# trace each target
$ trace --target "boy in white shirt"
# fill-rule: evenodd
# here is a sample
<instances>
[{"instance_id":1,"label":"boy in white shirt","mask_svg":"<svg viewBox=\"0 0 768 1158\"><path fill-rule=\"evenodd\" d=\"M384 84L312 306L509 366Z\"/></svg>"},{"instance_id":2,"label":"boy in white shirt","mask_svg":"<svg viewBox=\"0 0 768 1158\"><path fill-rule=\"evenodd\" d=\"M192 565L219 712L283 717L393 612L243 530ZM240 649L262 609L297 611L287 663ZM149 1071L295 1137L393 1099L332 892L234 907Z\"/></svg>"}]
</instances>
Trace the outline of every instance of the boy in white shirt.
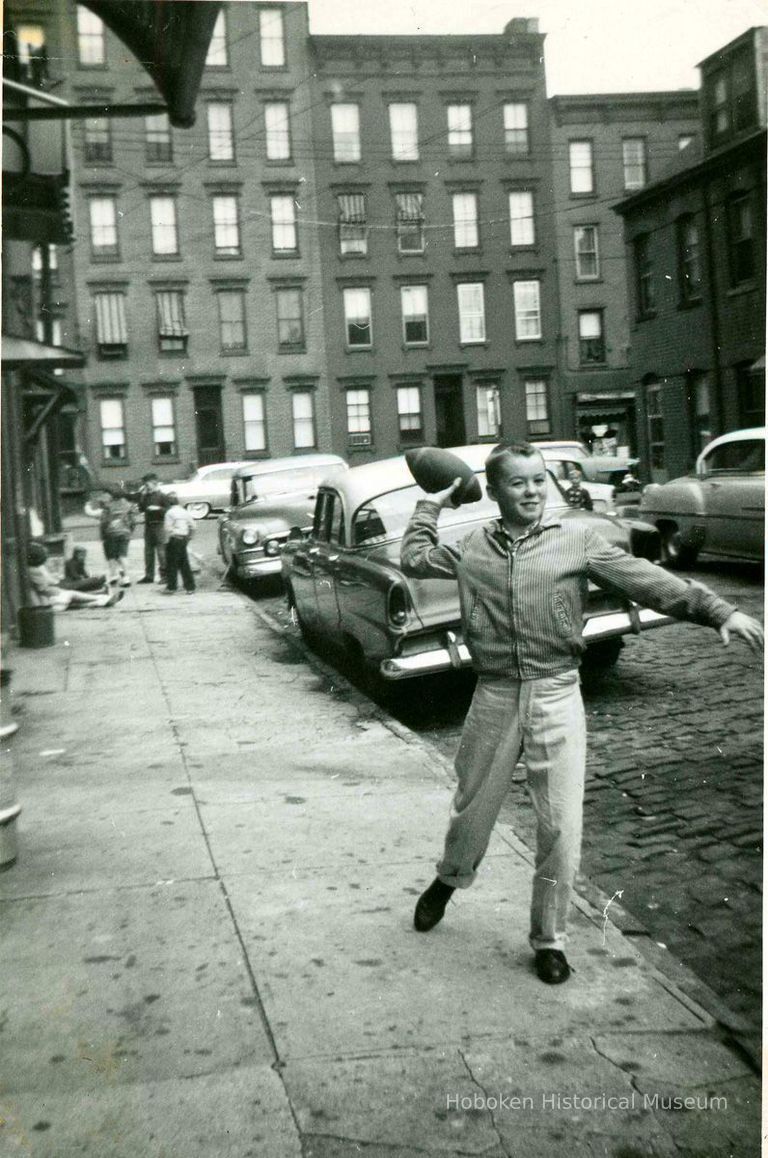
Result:
<instances>
[{"instance_id":1,"label":"boy in white shirt","mask_svg":"<svg viewBox=\"0 0 768 1158\"><path fill-rule=\"evenodd\" d=\"M171 505L164 516L164 529L166 541L166 586L163 593L176 593L179 573L181 574L185 592L191 595L195 590L195 584L187 552L188 544L194 532L194 520L187 510L181 506L175 493L171 493L166 496Z\"/></svg>"}]
</instances>

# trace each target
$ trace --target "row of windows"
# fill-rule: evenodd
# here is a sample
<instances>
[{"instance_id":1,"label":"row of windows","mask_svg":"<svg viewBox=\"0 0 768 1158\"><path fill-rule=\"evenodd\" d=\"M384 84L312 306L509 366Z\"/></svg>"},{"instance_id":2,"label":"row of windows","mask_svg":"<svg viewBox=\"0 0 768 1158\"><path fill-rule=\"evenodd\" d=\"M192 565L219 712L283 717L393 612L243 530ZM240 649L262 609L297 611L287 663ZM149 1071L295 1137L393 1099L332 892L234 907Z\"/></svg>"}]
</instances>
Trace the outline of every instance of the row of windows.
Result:
<instances>
[{"instance_id":1,"label":"row of windows","mask_svg":"<svg viewBox=\"0 0 768 1158\"><path fill-rule=\"evenodd\" d=\"M128 329L124 292L105 290L93 295L96 348L101 358L124 357L128 354ZM186 354L189 339L183 290L156 291L155 298L158 351L163 353ZM277 350L284 353L305 352L306 342L303 290L299 287L282 287L275 290ZM243 353L248 349L245 291L240 289L223 289L216 292L221 353ZM428 347L430 340L428 286L408 285L400 287L401 337L404 347ZM346 347L351 350L370 349L373 344L372 294L368 286L343 290L344 327ZM462 345L483 344L486 340L484 283L458 283L457 288L459 340ZM535 340L542 337L539 281L518 281L513 286L515 336L518 341ZM607 360L603 310L583 309L576 312L581 365L602 364ZM61 321L54 318L53 345L61 345Z\"/></svg>"},{"instance_id":2,"label":"row of windows","mask_svg":"<svg viewBox=\"0 0 768 1158\"><path fill-rule=\"evenodd\" d=\"M122 398L104 398L99 401L99 412L102 458L107 463L120 464L128 461L128 449L124 402ZM149 416L154 460L175 460L179 457L175 400L173 395L161 396L151 396ZM242 394L242 414L244 446L247 453L265 452L268 448L266 410L263 392ZM310 391L292 391L291 396L291 409L293 444L295 450L314 449L317 445L314 392Z\"/></svg>"},{"instance_id":3,"label":"row of windows","mask_svg":"<svg viewBox=\"0 0 768 1158\"><path fill-rule=\"evenodd\" d=\"M117 199L112 195L91 197L88 202L91 252L92 259L100 261L120 259ZM149 196L151 252L154 257L167 259L180 257L178 218L176 197L168 194ZM238 196L230 194L216 194L211 196L214 255L218 257L241 257L241 234ZM274 255L298 256L298 230L296 201L291 193L269 196L272 249Z\"/></svg>"},{"instance_id":4,"label":"row of windows","mask_svg":"<svg viewBox=\"0 0 768 1158\"><path fill-rule=\"evenodd\" d=\"M402 254L423 254L426 247L426 226L423 193L395 193L395 220L393 228L398 252ZM369 231L365 194L351 193L337 196L339 251L342 256L367 256ZM116 197L108 195L89 198L91 256L97 260L119 260L118 210ZM171 194L158 194L149 197L151 247L153 256L163 258L180 257L177 199ZM221 193L211 195L214 256L242 257L239 203L238 195ZM268 197L273 255L299 255L297 204L293 194L275 194ZM463 192L452 195L454 247L458 250L477 249L481 243L477 193ZM509 239L511 248L533 247L536 242L533 192L522 190L508 193ZM582 268L589 268L588 250L592 250L596 264L596 227L587 227L580 241Z\"/></svg>"},{"instance_id":5,"label":"row of windows","mask_svg":"<svg viewBox=\"0 0 768 1158\"><path fill-rule=\"evenodd\" d=\"M593 142L589 139L569 140L568 149L570 192L575 195L592 195L597 192L594 149ZM623 186L626 191L639 190L647 184L649 179L647 143L645 137L624 137L622 141L622 160ZM686 133L678 136L678 148L682 150L688 147L693 139L691 134Z\"/></svg>"},{"instance_id":6,"label":"row of windows","mask_svg":"<svg viewBox=\"0 0 768 1158\"><path fill-rule=\"evenodd\" d=\"M104 398L99 403L102 456L105 462L124 463L128 457L124 401L120 398ZM151 397L149 413L154 458L173 460L178 457L177 428L174 395ZM373 444L372 402L370 387L354 386L345 391L346 423L349 447L365 447ZM408 385L395 388L394 402L400 439L402 443L420 443L425 438L421 386ZM243 443L246 453L265 452L268 448L267 412L263 392L253 391L242 394ZM313 449L317 446L314 392L301 390L290 393L293 443L296 450ZM477 434L479 438L498 439L502 434L498 383L492 382L475 386ZM524 381L527 427L530 436L550 433L547 385L545 379L529 379Z\"/></svg>"},{"instance_id":7,"label":"row of windows","mask_svg":"<svg viewBox=\"0 0 768 1158\"><path fill-rule=\"evenodd\" d=\"M77 6L77 40L78 62L81 67L106 68L107 60L105 27L101 19L87 8ZM259 9L259 57L261 66L283 68L286 62L283 12L279 7ZM223 8L219 13L215 23L205 62L206 67L223 68L229 65L228 35L226 14Z\"/></svg>"},{"instance_id":8,"label":"row of windows","mask_svg":"<svg viewBox=\"0 0 768 1158\"><path fill-rule=\"evenodd\" d=\"M97 351L102 358L127 357L129 337L124 292L104 290L93 295L95 336ZM184 291L172 289L155 292L157 348L162 353L185 354L188 346L189 332L186 320ZM275 290L277 347L280 352L303 352L306 346L303 295L301 287L283 287ZM221 289L215 295L217 304L220 353L245 353L248 348L245 291L240 289Z\"/></svg>"},{"instance_id":9,"label":"row of windows","mask_svg":"<svg viewBox=\"0 0 768 1158\"><path fill-rule=\"evenodd\" d=\"M748 194L740 194L727 201L725 215L725 232L728 257L728 277L732 287L752 282L757 272L756 244L757 240L753 198ZM702 238L698 217L693 214L686 214L677 219L675 236L677 256L677 287L681 304L694 303L702 298ZM645 232L634 239L633 248L637 312L639 317L653 316L657 307L659 276L655 263L653 236ZM667 277L665 264L663 278Z\"/></svg>"}]
</instances>

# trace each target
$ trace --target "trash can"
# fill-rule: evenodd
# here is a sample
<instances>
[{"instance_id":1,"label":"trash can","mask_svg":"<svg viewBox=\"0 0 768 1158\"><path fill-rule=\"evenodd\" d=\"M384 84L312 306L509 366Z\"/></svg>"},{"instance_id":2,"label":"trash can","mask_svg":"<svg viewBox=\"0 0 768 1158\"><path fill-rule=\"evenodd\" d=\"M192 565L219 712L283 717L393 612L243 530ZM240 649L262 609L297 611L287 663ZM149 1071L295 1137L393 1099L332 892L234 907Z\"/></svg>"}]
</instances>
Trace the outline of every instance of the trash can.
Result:
<instances>
[{"instance_id":1,"label":"trash can","mask_svg":"<svg viewBox=\"0 0 768 1158\"><path fill-rule=\"evenodd\" d=\"M51 646L55 644L54 619L54 609L48 605L37 607L23 607L19 609L18 616L19 646L29 648L41 648Z\"/></svg>"}]
</instances>

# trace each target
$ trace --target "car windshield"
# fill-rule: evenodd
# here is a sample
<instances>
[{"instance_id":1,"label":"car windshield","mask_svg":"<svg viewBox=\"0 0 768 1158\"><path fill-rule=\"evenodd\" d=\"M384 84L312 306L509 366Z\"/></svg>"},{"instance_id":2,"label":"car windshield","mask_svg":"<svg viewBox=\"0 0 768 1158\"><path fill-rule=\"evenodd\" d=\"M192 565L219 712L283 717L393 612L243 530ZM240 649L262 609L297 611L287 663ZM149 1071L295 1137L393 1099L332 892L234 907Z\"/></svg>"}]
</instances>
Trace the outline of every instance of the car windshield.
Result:
<instances>
[{"instance_id":1,"label":"car windshield","mask_svg":"<svg viewBox=\"0 0 768 1158\"><path fill-rule=\"evenodd\" d=\"M356 511L352 524L352 542L354 546L369 545L373 543L402 538L417 501L424 498L424 493L416 484L384 493L369 500ZM439 522L442 531L480 521L486 521L499 516L498 505L485 494L485 472L476 472L483 489L483 497L480 501L455 508L445 508L441 511ZM551 474L548 475L547 509L566 506L563 496Z\"/></svg>"},{"instance_id":2,"label":"car windshield","mask_svg":"<svg viewBox=\"0 0 768 1158\"><path fill-rule=\"evenodd\" d=\"M321 480L327 477L332 478L345 469L341 464L337 467L326 465L300 469L293 469L271 474L255 475L242 480L243 490L243 501L248 503L255 502L283 494L299 492L303 490L315 491Z\"/></svg>"}]
</instances>

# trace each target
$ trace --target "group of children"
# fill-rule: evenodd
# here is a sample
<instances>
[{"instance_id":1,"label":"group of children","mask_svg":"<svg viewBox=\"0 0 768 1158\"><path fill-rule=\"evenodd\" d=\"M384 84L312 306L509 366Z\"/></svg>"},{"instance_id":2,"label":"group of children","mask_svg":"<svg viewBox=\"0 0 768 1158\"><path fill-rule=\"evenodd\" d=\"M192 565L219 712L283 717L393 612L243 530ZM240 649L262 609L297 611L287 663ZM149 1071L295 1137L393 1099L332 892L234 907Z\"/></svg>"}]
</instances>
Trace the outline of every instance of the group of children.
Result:
<instances>
[{"instance_id":1,"label":"group of children","mask_svg":"<svg viewBox=\"0 0 768 1158\"><path fill-rule=\"evenodd\" d=\"M186 593L192 594L196 589L188 554L188 545L194 530L194 521L174 494L161 494L155 474L142 479L142 486L137 493L128 492L122 486L104 487L101 497L93 497L85 505L84 514L99 521L100 536L107 566L107 575L92 576L87 573L85 548L77 546L65 564L64 578L59 582L46 565L48 554L42 543L34 541L29 544L27 559L32 605L65 608L92 606L114 606L123 596L123 589L131 585L126 566L129 543L136 524L137 508L145 514L145 562L151 554L153 572L155 552L158 559L161 581L165 582L164 593L175 593L180 573ZM148 572L140 582L153 582L155 577ZM150 506L153 516L161 511L162 523L150 517Z\"/></svg>"}]
</instances>

